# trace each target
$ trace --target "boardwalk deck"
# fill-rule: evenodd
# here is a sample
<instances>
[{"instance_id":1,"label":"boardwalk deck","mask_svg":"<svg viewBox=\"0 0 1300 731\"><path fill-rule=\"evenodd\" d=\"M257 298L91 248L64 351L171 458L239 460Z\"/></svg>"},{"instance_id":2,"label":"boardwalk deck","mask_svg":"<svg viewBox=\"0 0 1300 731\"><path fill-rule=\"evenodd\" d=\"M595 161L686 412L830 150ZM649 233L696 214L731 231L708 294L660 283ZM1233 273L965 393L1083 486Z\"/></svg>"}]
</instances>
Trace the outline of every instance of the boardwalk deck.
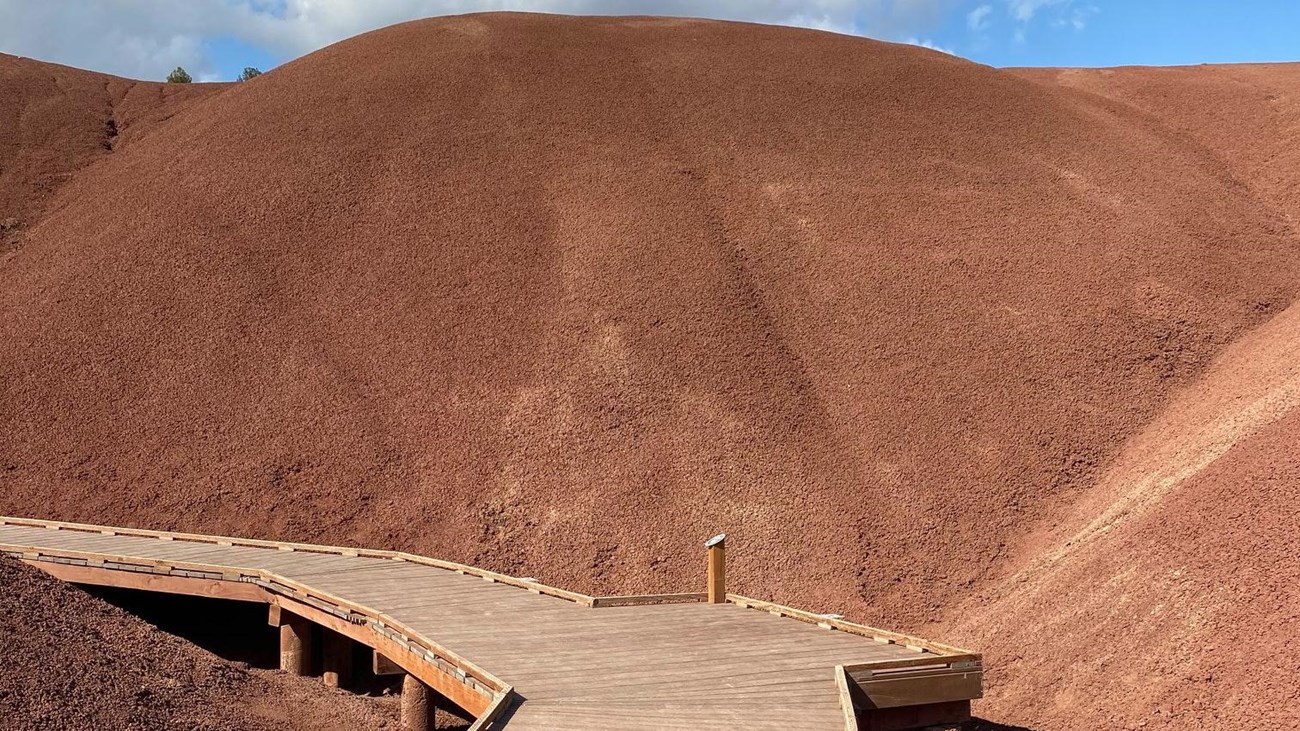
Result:
<instances>
[{"instance_id":1,"label":"boardwalk deck","mask_svg":"<svg viewBox=\"0 0 1300 731\"><path fill-rule=\"evenodd\" d=\"M980 657L958 649L731 595L725 604L705 604L697 594L666 597L655 603L595 598L481 570L405 554L0 518L0 550L71 581L264 601L368 644L481 719L478 728L541 729L854 729L858 717L877 715L871 727L898 727L965 714L970 698L980 697Z\"/></svg>"}]
</instances>

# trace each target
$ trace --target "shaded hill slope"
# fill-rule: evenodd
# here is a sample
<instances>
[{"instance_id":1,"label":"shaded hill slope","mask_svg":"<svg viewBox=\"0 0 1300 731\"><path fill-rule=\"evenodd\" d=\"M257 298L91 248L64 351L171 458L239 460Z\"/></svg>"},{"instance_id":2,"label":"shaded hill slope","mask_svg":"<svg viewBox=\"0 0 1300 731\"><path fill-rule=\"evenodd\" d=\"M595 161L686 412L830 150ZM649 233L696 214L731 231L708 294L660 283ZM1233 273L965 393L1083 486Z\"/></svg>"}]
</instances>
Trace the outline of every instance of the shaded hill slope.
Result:
<instances>
[{"instance_id":1,"label":"shaded hill slope","mask_svg":"<svg viewBox=\"0 0 1300 731\"><path fill-rule=\"evenodd\" d=\"M57 196L58 209L0 269L1 419L0 510L52 517L408 548L603 591L684 589L699 581L697 540L720 529L736 535L735 589L912 627L1001 570L1007 545L1093 482L1101 466L1225 345L1291 302L1298 269L1290 230L1215 158L1127 107L911 47L799 30L698 21L488 15L400 24L329 47L177 114L167 126L74 178Z\"/></svg>"}]
</instances>

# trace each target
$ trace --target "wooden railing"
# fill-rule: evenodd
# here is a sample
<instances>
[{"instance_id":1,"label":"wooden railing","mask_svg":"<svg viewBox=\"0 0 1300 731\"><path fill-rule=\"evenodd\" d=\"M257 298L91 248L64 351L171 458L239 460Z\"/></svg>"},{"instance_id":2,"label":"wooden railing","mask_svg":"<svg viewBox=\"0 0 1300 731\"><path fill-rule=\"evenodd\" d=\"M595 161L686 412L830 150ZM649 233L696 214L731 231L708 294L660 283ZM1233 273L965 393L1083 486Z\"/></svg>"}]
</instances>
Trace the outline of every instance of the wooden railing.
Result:
<instances>
[{"instance_id":1,"label":"wooden railing","mask_svg":"<svg viewBox=\"0 0 1300 731\"><path fill-rule=\"evenodd\" d=\"M597 608L608 607L641 606L664 604L697 603L706 601L708 595L700 591L699 593L656 594L646 595L622 595L594 597L592 606Z\"/></svg>"},{"instance_id":2,"label":"wooden railing","mask_svg":"<svg viewBox=\"0 0 1300 731\"><path fill-rule=\"evenodd\" d=\"M468 565L397 551L347 547L152 530L103 526L70 522L8 517L0 517L0 525L14 525L99 534L154 538L159 540L201 543L222 546L252 547L285 551L395 560L432 567L481 578L490 582L524 589L533 593L550 596L590 607L611 607L654 604L703 602L704 593L687 593L597 597L548 585L531 578L512 576Z\"/></svg>"},{"instance_id":3,"label":"wooden railing","mask_svg":"<svg viewBox=\"0 0 1300 731\"><path fill-rule=\"evenodd\" d=\"M900 645L920 651L947 656L968 656L979 660L979 655L963 649L917 637L894 632L847 621L836 615L819 614L787 606L734 594L727 594L728 602L744 607L767 612L776 616L787 617L801 621L816 624L824 628L837 630L870 638L880 643Z\"/></svg>"}]
</instances>

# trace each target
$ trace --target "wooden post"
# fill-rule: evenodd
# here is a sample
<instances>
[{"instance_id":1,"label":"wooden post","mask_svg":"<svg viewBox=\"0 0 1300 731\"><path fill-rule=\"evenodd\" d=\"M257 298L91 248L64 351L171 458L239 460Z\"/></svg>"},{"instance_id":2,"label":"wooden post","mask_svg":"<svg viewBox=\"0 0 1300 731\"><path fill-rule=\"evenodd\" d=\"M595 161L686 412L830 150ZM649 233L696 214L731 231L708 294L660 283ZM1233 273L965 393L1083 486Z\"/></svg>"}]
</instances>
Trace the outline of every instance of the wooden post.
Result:
<instances>
[{"instance_id":1,"label":"wooden post","mask_svg":"<svg viewBox=\"0 0 1300 731\"><path fill-rule=\"evenodd\" d=\"M324 629L323 648L323 681L326 686L336 688L346 687L351 682L352 656L352 641L347 637L329 629Z\"/></svg>"},{"instance_id":2,"label":"wooden post","mask_svg":"<svg viewBox=\"0 0 1300 731\"><path fill-rule=\"evenodd\" d=\"M403 731L434 731L436 708L430 688L417 678L407 673L403 680L400 711L400 726Z\"/></svg>"},{"instance_id":3,"label":"wooden post","mask_svg":"<svg viewBox=\"0 0 1300 731\"><path fill-rule=\"evenodd\" d=\"M288 612L281 611L279 605L271 605L268 618L268 623L279 628L280 640L280 669L296 676L307 676L311 671L312 625L308 620Z\"/></svg>"},{"instance_id":4,"label":"wooden post","mask_svg":"<svg viewBox=\"0 0 1300 731\"><path fill-rule=\"evenodd\" d=\"M293 618L297 621L286 622L280 626L280 669L296 676L307 676L310 672L311 644L311 627L310 623L300 618Z\"/></svg>"},{"instance_id":5,"label":"wooden post","mask_svg":"<svg viewBox=\"0 0 1300 731\"><path fill-rule=\"evenodd\" d=\"M725 574L725 534L719 534L706 542L707 564L707 589L708 603L719 604L726 602Z\"/></svg>"}]
</instances>

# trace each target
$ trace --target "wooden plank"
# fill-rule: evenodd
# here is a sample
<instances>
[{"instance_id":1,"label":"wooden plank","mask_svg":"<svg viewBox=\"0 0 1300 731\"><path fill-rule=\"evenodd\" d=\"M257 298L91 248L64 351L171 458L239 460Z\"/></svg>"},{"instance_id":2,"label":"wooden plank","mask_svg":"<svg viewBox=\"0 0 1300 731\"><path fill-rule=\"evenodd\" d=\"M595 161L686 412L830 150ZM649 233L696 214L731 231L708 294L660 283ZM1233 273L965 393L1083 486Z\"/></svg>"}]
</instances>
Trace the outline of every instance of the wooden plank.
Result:
<instances>
[{"instance_id":1,"label":"wooden plank","mask_svg":"<svg viewBox=\"0 0 1300 731\"><path fill-rule=\"evenodd\" d=\"M951 670L944 672L932 672L919 675L905 673L888 676L858 677L851 673L846 673L861 691L868 708L890 708L972 700L982 697L982 672L975 671Z\"/></svg>"},{"instance_id":2,"label":"wooden plank","mask_svg":"<svg viewBox=\"0 0 1300 731\"><path fill-rule=\"evenodd\" d=\"M482 578L558 598L566 599L575 603L590 607L594 600L592 596L557 588L534 581L528 581L475 567L404 553L397 553L396 558L414 563L436 567Z\"/></svg>"},{"instance_id":3,"label":"wooden plank","mask_svg":"<svg viewBox=\"0 0 1300 731\"><path fill-rule=\"evenodd\" d=\"M277 573L298 581L309 582L313 585L328 591L340 591L361 590L380 591L388 589L402 589L408 592L446 591L446 588L428 580L430 574L439 574L437 570L403 565L371 567L362 565L349 568L331 567L326 573L309 566L286 569L273 569Z\"/></svg>"},{"instance_id":4,"label":"wooden plank","mask_svg":"<svg viewBox=\"0 0 1300 731\"><path fill-rule=\"evenodd\" d=\"M844 726L847 731L858 731L858 724L857 715L850 690L850 683L843 665L837 665L834 672L840 703L844 718Z\"/></svg>"},{"instance_id":5,"label":"wooden plank","mask_svg":"<svg viewBox=\"0 0 1300 731\"><path fill-rule=\"evenodd\" d=\"M6 525L39 527L48 529L92 533L100 533L107 530L123 536L144 537L159 539L207 543L223 543L227 545L277 549L284 548L315 553L357 556L391 557L395 552L370 549L242 538L214 535L140 529L12 517L6 516L5 521Z\"/></svg>"},{"instance_id":6,"label":"wooden plank","mask_svg":"<svg viewBox=\"0 0 1300 731\"><path fill-rule=\"evenodd\" d=\"M367 562L375 559L362 559L351 557L331 556L293 552L270 551L265 549L255 549L261 551L263 555L243 559L243 565L262 570L270 570L282 575L287 575L297 570L310 570L328 567L358 569L368 566Z\"/></svg>"},{"instance_id":7,"label":"wooden plank","mask_svg":"<svg viewBox=\"0 0 1300 731\"><path fill-rule=\"evenodd\" d=\"M350 575L355 572L363 572L372 583L383 581L388 575L400 575L409 574L409 570L416 568L404 563L376 561L372 563L360 563L361 559L344 559L354 562L350 565L342 563L335 564L308 565L290 572L295 577L311 577L315 580L332 580L341 576ZM426 571L419 572L426 576L431 572Z\"/></svg>"},{"instance_id":8,"label":"wooden plank","mask_svg":"<svg viewBox=\"0 0 1300 731\"><path fill-rule=\"evenodd\" d=\"M757 685L784 684L798 676L830 687L834 684L826 665L814 656L807 656L799 663L787 662L779 667L763 665L759 662L734 659L727 662L711 662L707 646L692 656L677 652L655 654L648 648L641 655L625 655L616 662L586 662L591 658L570 657L562 664L539 664L533 655L530 672L527 667L513 667L511 677L517 682L526 677L530 680L529 691L538 682L554 685L566 677L589 676L591 681L588 690L623 685L629 682L652 682L671 687L678 681L673 678L688 678L708 674L726 678L733 688ZM500 658L491 658L504 669L515 664L499 662ZM520 657L526 663L530 658Z\"/></svg>"},{"instance_id":9,"label":"wooden plank","mask_svg":"<svg viewBox=\"0 0 1300 731\"><path fill-rule=\"evenodd\" d=\"M266 578L276 584L292 590L304 596L311 597L328 603L340 608L359 614L378 617L378 612L370 608L308 585L301 583L272 571L262 571Z\"/></svg>"},{"instance_id":10,"label":"wooden plank","mask_svg":"<svg viewBox=\"0 0 1300 731\"><path fill-rule=\"evenodd\" d=\"M507 687L495 695L490 705L480 714L467 731L485 731L491 728L494 722L515 702L516 698L513 688Z\"/></svg>"},{"instance_id":11,"label":"wooden plank","mask_svg":"<svg viewBox=\"0 0 1300 731\"><path fill-rule=\"evenodd\" d=\"M506 683L469 660L414 630L405 624L384 614L379 614L377 619L386 626L418 643L434 654L444 659L469 675L477 678L485 684L498 689L506 687Z\"/></svg>"},{"instance_id":12,"label":"wooden plank","mask_svg":"<svg viewBox=\"0 0 1300 731\"><path fill-rule=\"evenodd\" d=\"M749 644L738 647L725 637L714 639L701 632L669 643L654 639L637 643L633 637L620 644L593 644L586 650L572 649L575 644L584 645L582 636L566 638L541 638L535 642L522 635L500 642L484 635L468 636L457 632L442 634L449 642L454 640L458 645L473 643L476 652L490 653L493 658L527 657L534 652L543 654L552 659L544 664L533 664L538 672L553 672L563 670L568 663L576 667L595 667L616 669L619 663L629 662L638 667L663 662L698 670L692 663L705 660L710 668L733 666L743 674L759 673L774 669L793 670L804 667L815 667L824 675L837 663L863 656L857 653L841 652L827 652L820 648L787 647L777 650Z\"/></svg>"},{"instance_id":13,"label":"wooden plank","mask_svg":"<svg viewBox=\"0 0 1300 731\"><path fill-rule=\"evenodd\" d=\"M242 582L220 581L145 573L129 572L84 566L78 566L35 560L23 560L28 564L64 581L72 583L151 591L252 602L270 602L270 595L256 585Z\"/></svg>"},{"instance_id":14,"label":"wooden plank","mask_svg":"<svg viewBox=\"0 0 1300 731\"><path fill-rule=\"evenodd\" d=\"M117 550L124 544L121 540L100 535L86 536L72 536L55 533L47 536L36 536L26 535L21 538L22 544L31 545L37 545L41 547L68 550L96 551L100 549Z\"/></svg>"},{"instance_id":15,"label":"wooden plank","mask_svg":"<svg viewBox=\"0 0 1300 731\"><path fill-rule=\"evenodd\" d=\"M593 597L593 601L591 606L599 608L654 605L685 603L699 603L707 600L707 594L702 592L693 593L662 594L654 595L621 595Z\"/></svg>"},{"instance_id":16,"label":"wooden plank","mask_svg":"<svg viewBox=\"0 0 1300 731\"><path fill-rule=\"evenodd\" d=\"M7 544L0 544L0 550L18 551L25 555L30 554L44 556L126 564L149 570L161 570L175 568L220 574L229 573L229 567L218 564L195 563L183 561L160 560L124 554L95 551L84 551L61 548L53 548ZM248 571L248 575L256 575L256 571Z\"/></svg>"},{"instance_id":17,"label":"wooden plank","mask_svg":"<svg viewBox=\"0 0 1300 731\"><path fill-rule=\"evenodd\" d=\"M916 657L897 659L887 661L848 665L845 670L852 676L870 677L874 673L884 671L932 666L943 668L966 665L978 668L982 665L980 656L975 654L938 656L931 654Z\"/></svg>"}]
</instances>

